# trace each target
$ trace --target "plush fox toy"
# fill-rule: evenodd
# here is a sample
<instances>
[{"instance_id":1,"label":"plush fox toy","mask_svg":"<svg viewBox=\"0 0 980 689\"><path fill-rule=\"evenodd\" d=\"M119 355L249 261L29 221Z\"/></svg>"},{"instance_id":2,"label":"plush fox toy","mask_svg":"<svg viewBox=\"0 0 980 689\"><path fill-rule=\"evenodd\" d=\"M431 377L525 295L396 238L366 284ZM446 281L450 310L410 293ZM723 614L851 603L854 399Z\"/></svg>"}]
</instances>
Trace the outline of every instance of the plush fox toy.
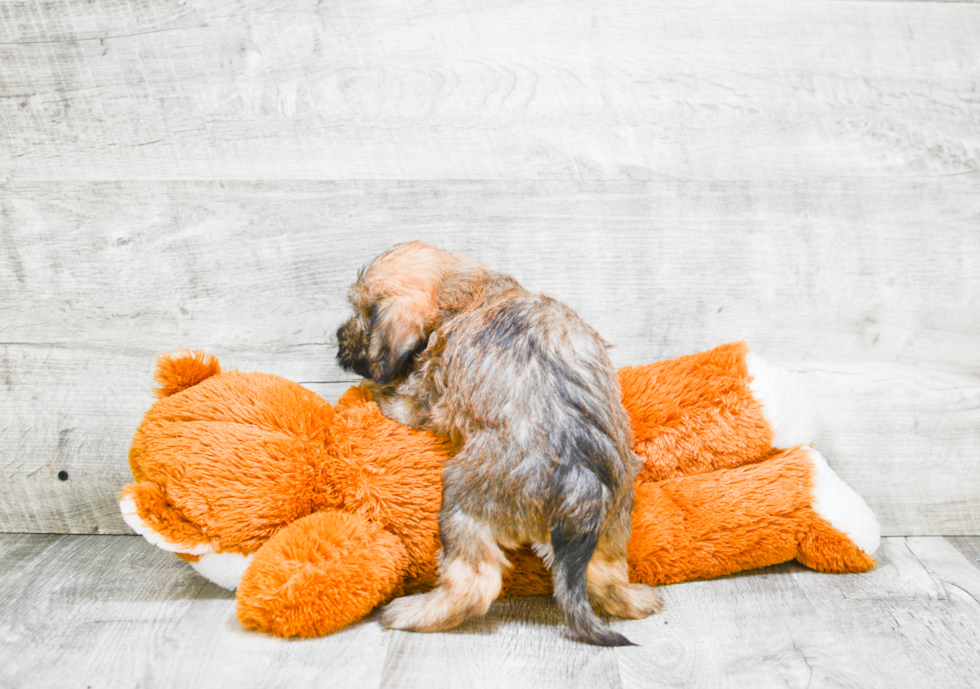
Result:
<instances>
[{"instance_id":1,"label":"plush fox toy","mask_svg":"<svg viewBox=\"0 0 980 689\"><path fill-rule=\"evenodd\" d=\"M128 459L135 481L121 490L120 505L125 521L151 543L188 561L202 575L224 588L237 589L237 615L243 625L284 636L316 636L339 630L394 597L436 584L441 464L450 457L447 442L427 432L415 431L384 418L365 387L351 388L333 407L304 387L273 375L221 370L216 358L197 352L159 357L157 398L135 434ZM718 576L793 560L822 572L859 572L874 567L880 527L866 503L837 477L820 454L808 446L813 436L814 410L807 392L793 375L750 353L744 343L733 343L702 353L618 371L624 404L631 417L635 451L647 460L636 481L632 537L628 553L632 580L654 585ZM508 552L511 567L504 581L505 596L550 593L550 573L529 549Z\"/></svg>"}]
</instances>

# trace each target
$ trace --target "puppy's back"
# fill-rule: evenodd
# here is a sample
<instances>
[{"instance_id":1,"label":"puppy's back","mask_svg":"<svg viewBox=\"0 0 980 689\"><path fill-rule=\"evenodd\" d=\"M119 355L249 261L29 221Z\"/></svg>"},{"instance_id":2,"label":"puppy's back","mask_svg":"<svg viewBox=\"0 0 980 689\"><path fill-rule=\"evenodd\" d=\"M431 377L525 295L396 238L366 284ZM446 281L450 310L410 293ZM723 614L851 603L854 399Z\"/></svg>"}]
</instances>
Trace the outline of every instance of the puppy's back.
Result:
<instances>
[{"instance_id":1,"label":"puppy's back","mask_svg":"<svg viewBox=\"0 0 980 689\"><path fill-rule=\"evenodd\" d=\"M626 645L629 641L601 624L589 604L586 570L601 539L622 545L623 557L629 532L634 480L639 464L630 449L630 430L605 342L569 308L549 298L524 292L456 316L442 351L443 395L433 415L466 439L467 450L446 466L443 484L452 489L451 504L465 514L478 514L491 523L500 542L550 544L556 599L573 634L580 639L599 645Z\"/></svg>"},{"instance_id":2,"label":"puppy's back","mask_svg":"<svg viewBox=\"0 0 980 689\"><path fill-rule=\"evenodd\" d=\"M599 480L603 514L610 515L631 509L632 485L640 463L632 452L628 417L623 407L617 380L607 352L607 343L572 310L551 298L524 292L459 316L448 332L439 367L444 376L441 386L445 391L432 413L438 425L486 448L479 461L489 463L475 472L460 466L459 481L485 481L489 472L497 473L493 484L501 501L514 503L507 508L520 512L522 507L545 502L555 507L581 476L577 467L587 470ZM538 515L527 514L530 522Z\"/></svg>"},{"instance_id":3,"label":"puppy's back","mask_svg":"<svg viewBox=\"0 0 980 689\"><path fill-rule=\"evenodd\" d=\"M611 439L620 454L630 456L631 440L628 417L622 403L617 378L607 351L608 344L570 308L548 297L524 292L519 296L502 299L460 316L447 331L449 335L441 353L441 367L446 373L446 396L459 396L460 410L472 410L479 426L489 423L506 426L522 421L523 432L515 431L518 441L531 432L550 437L563 428L592 428Z\"/></svg>"}]
</instances>

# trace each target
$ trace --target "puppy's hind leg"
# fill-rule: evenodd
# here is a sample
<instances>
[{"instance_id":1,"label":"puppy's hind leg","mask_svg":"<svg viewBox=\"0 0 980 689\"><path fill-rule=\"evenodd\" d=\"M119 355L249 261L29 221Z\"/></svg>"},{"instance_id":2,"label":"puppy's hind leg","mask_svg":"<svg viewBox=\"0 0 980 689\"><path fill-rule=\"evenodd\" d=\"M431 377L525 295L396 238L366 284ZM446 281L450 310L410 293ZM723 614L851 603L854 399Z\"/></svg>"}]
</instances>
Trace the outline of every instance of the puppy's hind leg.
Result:
<instances>
[{"instance_id":1,"label":"puppy's hind leg","mask_svg":"<svg viewBox=\"0 0 980 689\"><path fill-rule=\"evenodd\" d=\"M664 606L657 591L651 586L629 582L626 546L630 533L630 513L626 510L621 518L613 519L606 523L596 549L588 566L588 591L591 599L608 614L621 618L640 619L661 611Z\"/></svg>"},{"instance_id":2,"label":"puppy's hind leg","mask_svg":"<svg viewBox=\"0 0 980 689\"><path fill-rule=\"evenodd\" d=\"M510 565L487 525L457 510L448 509L440 513L440 531L444 546L440 554L440 575L438 586L430 592L398 598L383 609L380 621L387 628L420 632L437 632L454 628L471 617L484 615L501 591L502 572Z\"/></svg>"},{"instance_id":3,"label":"puppy's hind leg","mask_svg":"<svg viewBox=\"0 0 980 689\"><path fill-rule=\"evenodd\" d=\"M554 557L553 570L554 596L573 637L584 642L601 646L628 646L634 644L620 634L603 625L590 605L587 583L587 569L598 544L604 509L602 485L594 473L580 466L571 466L559 480L561 484L561 503L555 514L550 536Z\"/></svg>"}]
</instances>

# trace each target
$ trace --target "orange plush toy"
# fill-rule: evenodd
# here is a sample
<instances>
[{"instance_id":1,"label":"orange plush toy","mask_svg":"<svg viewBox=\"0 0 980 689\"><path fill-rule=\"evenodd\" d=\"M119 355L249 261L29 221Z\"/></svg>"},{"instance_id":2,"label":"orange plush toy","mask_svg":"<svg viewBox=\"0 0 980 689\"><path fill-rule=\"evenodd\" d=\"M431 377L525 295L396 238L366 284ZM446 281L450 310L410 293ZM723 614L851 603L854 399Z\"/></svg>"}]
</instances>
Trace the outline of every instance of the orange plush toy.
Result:
<instances>
[{"instance_id":1,"label":"orange plush toy","mask_svg":"<svg viewBox=\"0 0 980 689\"><path fill-rule=\"evenodd\" d=\"M415 431L382 417L366 386L351 388L333 407L300 385L269 374L222 371L214 358L197 352L159 358L157 374L159 400L149 409L133 440L129 461L136 482L121 490L121 510L128 525L159 548L176 553L217 585L237 590L237 615L243 625L285 636L316 636L340 629L393 597L433 586L437 580L438 524L441 465L451 459L446 442L430 433ZM863 500L839 479L809 443L813 434L813 406L796 377L750 353L742 342L702 353L618 372L624 403L631 416L636 452L647 459L637 482L629 556L632 580L654 585L718 576L795 559L823 572L858 572L872 568L879 537L878 522ZM529 549L508 553L513 566L505 579L505 596L550 593L550 574Z\"/></svg>"}]
</instances>

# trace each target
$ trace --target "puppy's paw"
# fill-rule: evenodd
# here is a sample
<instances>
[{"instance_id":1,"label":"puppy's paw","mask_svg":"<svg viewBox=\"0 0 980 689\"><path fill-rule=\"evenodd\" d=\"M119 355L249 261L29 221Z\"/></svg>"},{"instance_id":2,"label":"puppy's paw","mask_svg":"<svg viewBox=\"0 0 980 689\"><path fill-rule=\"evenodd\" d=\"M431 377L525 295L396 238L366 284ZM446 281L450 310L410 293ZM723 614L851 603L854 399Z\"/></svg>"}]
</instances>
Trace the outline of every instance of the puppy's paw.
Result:
<instances>
[{"instance_id":1,"label":"puppy's paw","mask_svg":"<svg viewBox=\"0 0 980 689\"><path fill-rule=\"evenodd\" d=\"M450 627L439 613L438 599L431 593L401 597L391 602L383 609L379 619L380 624L386 628L405 631L422 632L430 632L441 631Z\"/></svg>"},{"instance_id":2,"label":"puppy's paw","mask_svg":"<svg viewBox=\"0 0 980 689\"><path fill-rule=\"evenodd\" d=\"M626 586L617 587L614 593L598 601L607 614L617 617L631 619L642 619L650 615L661 612L663 608L663 601L654 587L641 584L630 584Z\"/></svg>"},{"instance_id":3,"label":"puppy's paw","mask_svg":"<svg viewBox=\"0 0 980 689\"><path fill-rule=\"evenodd\" d=\"M631 584L629 587L629 613L628 617L635 619L641 619L653 614L660 613L663 609L664 605L661 597L654 587L642 584Z\"/></svg>"},{"instance_id":4,"label":"puppy's paw","mask_svg":"<svg viewBox=\"0 0 980 689\"><path fill-rule=\"evenodd\" d=\"M379 618L379 622L384 628L408 631L416 631L417 621L419 614L419 600L423 595L414 595L397 598L384 607Z\"/></svg>"}]
</instances>

